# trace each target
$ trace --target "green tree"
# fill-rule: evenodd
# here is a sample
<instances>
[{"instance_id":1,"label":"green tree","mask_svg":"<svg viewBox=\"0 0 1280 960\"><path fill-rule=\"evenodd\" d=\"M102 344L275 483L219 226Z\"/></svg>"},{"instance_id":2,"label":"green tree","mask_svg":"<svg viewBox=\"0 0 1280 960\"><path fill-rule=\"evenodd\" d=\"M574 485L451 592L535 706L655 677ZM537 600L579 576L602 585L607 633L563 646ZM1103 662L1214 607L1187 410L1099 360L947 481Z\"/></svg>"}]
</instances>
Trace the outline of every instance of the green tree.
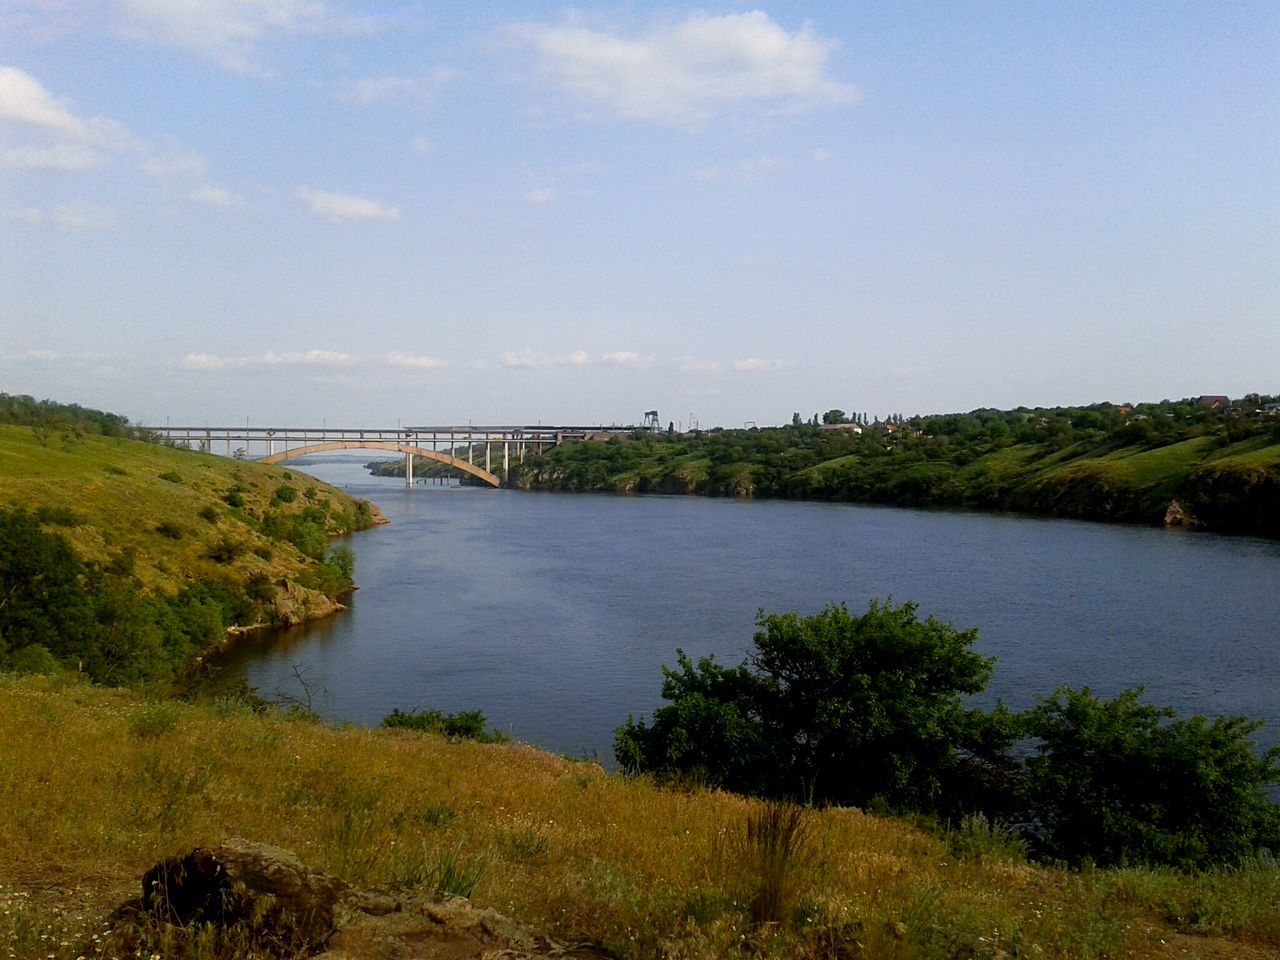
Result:
<instances>
[{"instance_id":1,"label":"green tree","mask_svg":"<svg viewBox=\"0 0 1280 960\"><path fill-rule=\"evenodd\" d=\"M833 408L822 415L822 423L827 424L838 424L846 422L846 413L842 410Z\"/></svg>"},{"instance_id":2,"label":"green tree","mask_svg":"<svg viewBox=\"0 0 1280 960\"><path fill-rule=\"evenodd\" d=\"M24 510L0 510L0 665L8 657L29 646L39 645L61 659L72 653L68 637L92 637L98 632L92 601L86 589L87 569L63 536L42 530L38 517Z\"/></svg>"},{"instance_id":3,"label":"green tree","mask_svg":"<svg viewBox=\"0 0 1280 960\"><path fill-rule=\"evenodd\" d=\"M896 808L943 809L948 785L973 784L977 765L1005 769L1010 733L1003 710L991 715L966 708L961 697L983 690L995 662L970 650L977 631L961 631L934 618L918 619L915 604L873 600L864 615L853 617L843 605L833 605L812 616L759 613L752 655L738 667L726 668L709 657L695 664L681 651L678 670L664 668L663 698L672 703L656 711L651 725L631 718L615 732L615 754L623 769L669 777L693 777L733 790L776 797L860 805L878 801Z\"/></svg>"},{"instance_id":4,"label":"green tree","mask_svg":"<svg viewBox=\"0 0 1280 960\"><path fill-rule=\"evenodd\" d=\"M1073 862L1090 860L1103 865L1150 862L1192 867L1237 862L1263 847L1280 845L1280 809L1263 795L1263 786L1280 781L1280 746L1258 757L1251 736L1261 724L1241 717L1177 719L1173 710L1141 703L1142 688L1126 690L1110 701L1098 700L1087 687L1077 692L1063 687L1024 715L1025 732L1039 743L1028 763L1025 788L1027 816L1035 824L1042 853Z\"/></svg>"}]
</instances>

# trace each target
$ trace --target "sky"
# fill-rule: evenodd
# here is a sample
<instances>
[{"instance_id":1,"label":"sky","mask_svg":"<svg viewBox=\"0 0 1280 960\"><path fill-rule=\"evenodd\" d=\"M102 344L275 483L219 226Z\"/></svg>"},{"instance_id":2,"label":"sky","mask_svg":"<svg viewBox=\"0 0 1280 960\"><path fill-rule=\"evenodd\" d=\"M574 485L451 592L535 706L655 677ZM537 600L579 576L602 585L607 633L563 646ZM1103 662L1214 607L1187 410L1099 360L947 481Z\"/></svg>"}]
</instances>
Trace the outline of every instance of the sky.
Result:
<instances>
[{"instance_id":1,"label":"sky","mask_svg":"<svg viewBox=\"0 0 1280 960\"><path fill-rule=\"evenodd\" d=\"M836 407L873 416L1280 392L1280 5L1270 2L829 2L583 5L335 0L0 0L0 391L103 408L151 425L637 423L650 408L680 427L783 423Z\"/></svg>"}]
</instances>

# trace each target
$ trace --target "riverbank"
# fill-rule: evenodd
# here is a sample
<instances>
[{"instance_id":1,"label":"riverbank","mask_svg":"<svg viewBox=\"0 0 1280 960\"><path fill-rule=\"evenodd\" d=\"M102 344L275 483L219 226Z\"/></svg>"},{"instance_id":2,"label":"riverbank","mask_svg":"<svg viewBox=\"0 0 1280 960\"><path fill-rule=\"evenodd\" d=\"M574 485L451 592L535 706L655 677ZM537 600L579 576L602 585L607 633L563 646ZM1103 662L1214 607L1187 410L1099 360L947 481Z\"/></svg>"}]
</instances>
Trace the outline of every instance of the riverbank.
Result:
<instances>
[{"instance_id":1,"label":"riverbank","mask_svg":"<svg viewBox=\"0 0 1280 960\"><path fill-rule=\"evenodd\" d=\"M783 919L762 925L753 921L751 905L765 878L745 824L765 808L756 801L713 791L663 789L522 746L486 746L395 730L336 728L303 718L260 712L237 700L182 704L58 679L0 677L0 770L0 805L10 813L0 823L0 949L19 958L106 956L93 943L108 912L137 891L140 874L159 859L236 836L293 850L304 864L331 872L359 887L410 893L448 888L565 943L596 943L620 958L736 956L927 958L1006 955L1261 958L1280 950L1280 873L1260 865L1188 876L1165 870L1097 870L1075 873L1030 864L998 832L976 825L945 836L848 808L809 811L782 882Z\"/></svg>"},{"instance_id":2,"label":"riverbank","mask_svg":"<svg viewBox=\"0 0 1280 960\"><path fill-rule=\"evenodd\" d=\"M1145 406L998 411L870 424L794 424L788 427L681 434L644 433L562 446L528 458L512 470L512 483L524 490L597 491L833 501L921 507L957 507L1104 521L1179 527L1280 538L1280 421L1238 408L1226 412L1193 405L1164 403Z\"/></svg>"}]
</instances>

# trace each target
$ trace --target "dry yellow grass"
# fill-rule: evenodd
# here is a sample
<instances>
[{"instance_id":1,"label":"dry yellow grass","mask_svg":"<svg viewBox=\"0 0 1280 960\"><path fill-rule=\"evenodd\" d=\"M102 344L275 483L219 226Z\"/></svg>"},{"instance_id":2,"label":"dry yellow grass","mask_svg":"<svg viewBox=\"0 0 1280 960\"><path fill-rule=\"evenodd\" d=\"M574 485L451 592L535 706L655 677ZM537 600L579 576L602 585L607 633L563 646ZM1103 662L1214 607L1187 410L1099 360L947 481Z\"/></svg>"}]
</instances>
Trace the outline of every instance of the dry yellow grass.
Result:
<instances>
[{"instance_id":1,"label":"dry yellow grass","mask_svg":"<svg viewBox=\"0 0 1280 960\"><path fill-rule=\"evenodd\" d=\"M1166 919L1167 904L1194 892L1189 879L1103 872L1069 874L998 855L956 860L944 841L901 822L844 809L809 812L807 869L795 883L792 922L752 928L748 907L755 888L750 859L734 841L756 802L719 792L666 790L522 746L484 746L400 731L337 728L277 715L259 716L238 703L183 704L56 679L0 678L0 939L0 957L76 958L111 905L133 893L141 872L158 858L235 835L290 848L305 861L370 887L406 882L442 865L482 871L472 899L560 937L598 941L625 957L723 957L747 947L757 955L784 957L1265 957L1280 945L1263 920L1223 936L1188 937ZM1257 877L1221 875L1232 896L1256 896Z\"/></svg>"}]
</instances>

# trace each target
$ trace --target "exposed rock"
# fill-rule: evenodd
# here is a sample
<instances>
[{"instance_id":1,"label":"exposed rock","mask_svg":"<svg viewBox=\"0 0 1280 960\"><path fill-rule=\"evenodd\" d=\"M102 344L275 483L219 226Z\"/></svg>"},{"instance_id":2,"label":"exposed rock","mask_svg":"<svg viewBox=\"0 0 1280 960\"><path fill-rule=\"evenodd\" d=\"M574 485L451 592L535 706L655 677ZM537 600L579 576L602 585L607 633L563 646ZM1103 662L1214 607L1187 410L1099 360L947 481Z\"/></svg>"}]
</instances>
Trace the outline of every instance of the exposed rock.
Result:
<instances>
[{"instance_id":1,"label":"exposed rock","mask_svg":"<svg viewBox=\"0 0 1280 960\"><path fill-rule=\"evenodd\" d=\"M1163 522L1164 527L1175 527L1187 529L1198 529L1205 525L1182 506L1179 501L1175 499L1170 502L1166 511Z\"/></svg>"},{"instance_id":2,"label":"exposed rock","mask_svg":"<svg viewBox=\"0 0 1280 960\"><path fill-rule=\"evenodd\" d=\"M328 616L346 607L319 591L308 588L290 580L284 580L277 591L274 603L276 621L278 625L289 626Z\"/></svg>"},{"instance_id":3,"label":"exposed rock","mask_svg":"<svg viewBox=\"0 0 1280 960\"><path fill-rule=\"evenodd\" d=\"M142 896L121 906L111 919L113 946L145 953L163 926L192 931L209 925L241 946L251 942L255 949L289 957L319 953L324 960L496 960L502 958L581 960L611 956L593 945L562 944L535 933L492 910L475 907L469 900L416 892L397 897L357 890L336 876L305 866L289 851L240 839L231 839L213 848L199 848L184 856L163 859L144 874Z\"/></svg>"}]
</instances>

